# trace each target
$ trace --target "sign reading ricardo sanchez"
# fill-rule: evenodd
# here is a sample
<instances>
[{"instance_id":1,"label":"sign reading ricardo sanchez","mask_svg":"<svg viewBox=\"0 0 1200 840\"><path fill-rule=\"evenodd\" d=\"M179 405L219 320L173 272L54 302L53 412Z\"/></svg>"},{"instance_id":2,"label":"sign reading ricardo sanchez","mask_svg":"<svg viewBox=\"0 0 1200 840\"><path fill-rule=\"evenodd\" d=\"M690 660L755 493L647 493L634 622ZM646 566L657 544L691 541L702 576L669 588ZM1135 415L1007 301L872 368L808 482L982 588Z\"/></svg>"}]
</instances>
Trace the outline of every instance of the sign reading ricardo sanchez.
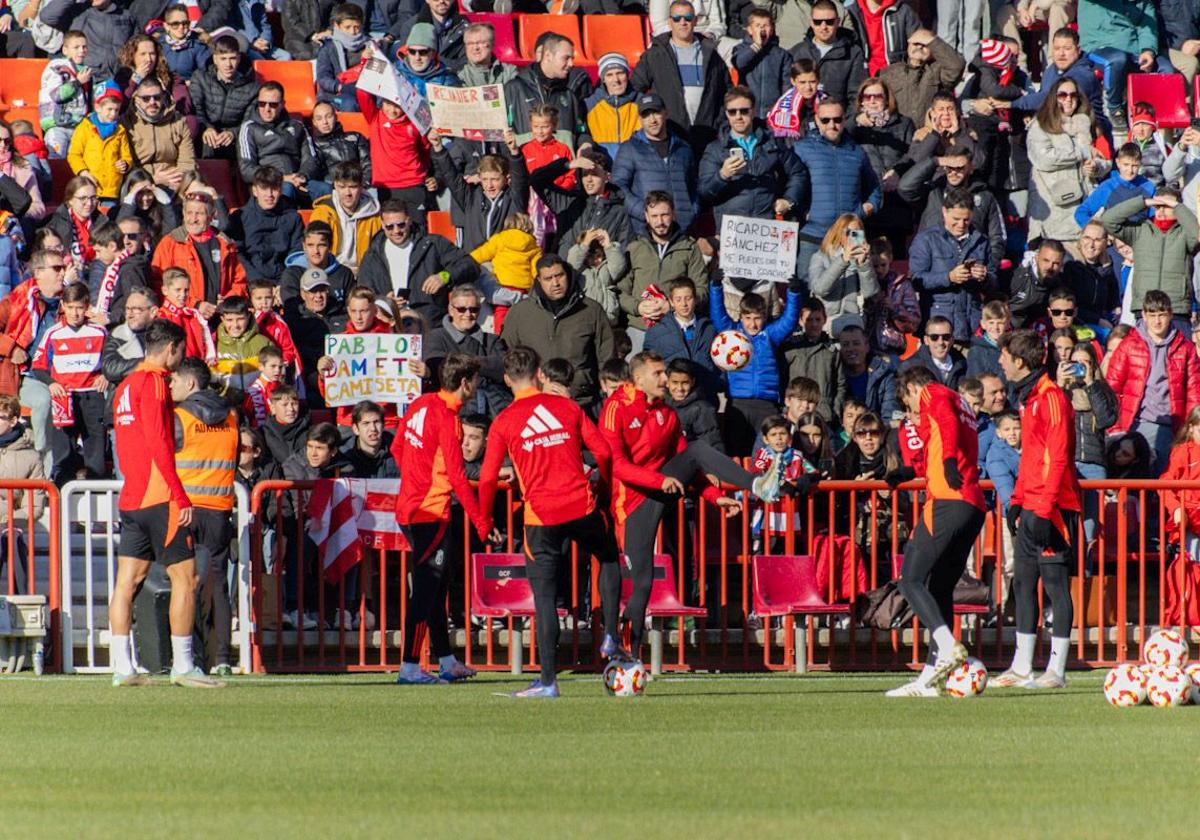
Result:
<instances>
[{"instance_id":1,"label":"sign reading ricardo sanchez","mask_svg":"<svg viewBox=\"0 0 1200 840\"><path fill-rule=\"evenodd\" d=\"M799 223L759 219L747 217L726 215L723 219L720 235L720 265L726 277L787 282L796 272Z\"/></svg>"},{"instance_id":2,"label":"sign reading ricardo sanchez","mask_svg":"<svg viewBox=\"0 0 1200 840\"><path fill-rule=\"evenodd\" d=\"M421 394L421 378L410 371L410 361L422 359L421 335L382 334L369 333L365 334L334 334L326 337L325 354L334 361L334 372L325 378L326 404L332 407L354 405L363 400L370 400L380 403L408 404Z\"/></svg>"}]
</instances>

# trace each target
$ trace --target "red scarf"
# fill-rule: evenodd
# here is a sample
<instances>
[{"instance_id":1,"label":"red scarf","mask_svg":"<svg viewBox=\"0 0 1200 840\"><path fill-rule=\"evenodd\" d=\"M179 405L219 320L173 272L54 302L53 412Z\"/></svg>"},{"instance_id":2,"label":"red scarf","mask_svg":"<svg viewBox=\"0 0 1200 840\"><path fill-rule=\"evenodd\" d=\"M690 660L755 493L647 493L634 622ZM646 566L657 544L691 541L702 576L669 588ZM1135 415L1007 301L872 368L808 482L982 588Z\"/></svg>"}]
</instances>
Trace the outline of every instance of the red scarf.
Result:
<instances>
[{"instance_id":1,"label":"red scarf","mask_svg":"<svg viewBox=\"0 0 1200 840\"><path fill-rule=\"evenodd\" d=\"M38 331L41 317L45 310L35 279L30 279L15 287L10 294L11 307L9 319L5 327L5 334L13 339L14 343L26 350L31 358L35 349L31 345Z\"/></svg>"},{"instance_id":2,"label":"red scarf","mask_svg":"<svg viewBox=\"0 0 1200 840\"><path fill-rule=\"evenodd\" d=\"M269 415L269 400L273 392L282 382L270 382L260 375L251 385L247 391L244 404L244 412L251 422L252 427L257 428L265 422Z\"/></svg>"},{"instance_id":3,"label":"red scarf","mask_svg":"<svg viewBox=\"0 0 1200 840\"><path fill-rule=\"evenodd\" d=\"M1164 233L1174 226L1176 220L1173 218L1166 219L1156 216L1152 221L1157 228Z\"/></svg>"},{"instance_id":4,"label":"red scarf","mask_svg":"<svg viewBox=\"0 0 1200 840\"><path fill-rule=\"evenodd\" d=\"M200 358L210 365L216 363L216 350L210 329L207 324L194 308L177 306L165 298L158 311L159 316L184 328L187 337L185 355Z\"/></svg>"},{"instance_id":5,"label":"red scarf","mask_svg":"<svg viewBox=\"0 0 1200 840\"><path fill-rule=\"evenodd\" d=\"M73 224L75 235L75 242L72 246L72 256L79 262L86 264L94 260L95 253L90 243L90 228L92 223L90 219L80 219L72 210L68 210L69 216Z\"/></svg>"},{"instance_id":6,"label":"red scarf","mask_svg":"<svg viewBox=\"0 0 1200 840\"><path fill-rule=\"evenodd\" d=\"M108 313L113 299L121 265L129 255L127 251L122 251L106 269L101 282L95 305L96 312Z\"/></svg>"}]
</instances>

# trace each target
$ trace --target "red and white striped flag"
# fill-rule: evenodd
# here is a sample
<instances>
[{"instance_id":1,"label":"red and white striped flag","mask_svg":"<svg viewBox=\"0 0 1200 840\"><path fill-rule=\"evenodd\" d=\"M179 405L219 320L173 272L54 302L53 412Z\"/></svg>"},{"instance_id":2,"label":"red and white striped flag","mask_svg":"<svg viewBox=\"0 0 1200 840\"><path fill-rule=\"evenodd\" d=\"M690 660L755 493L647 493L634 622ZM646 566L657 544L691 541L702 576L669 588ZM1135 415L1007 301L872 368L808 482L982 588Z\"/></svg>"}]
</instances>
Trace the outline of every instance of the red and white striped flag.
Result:
<instances>
[{"instance_id":1,"label":"red and white striped flag","mask_svg":"<svg viewBox=\"0 0 1200 840\"><path fill-rule=\"evenodd\" d=\"M324 576L331 584L338 581L361 559L363 547L386 550L407 550L409 546L395 519L395 500L399 490L399 479L329 479L318 481L310 495L306 511L308 517L307 528L310 537L316 544Z\"/></svg>"}]
</instances>

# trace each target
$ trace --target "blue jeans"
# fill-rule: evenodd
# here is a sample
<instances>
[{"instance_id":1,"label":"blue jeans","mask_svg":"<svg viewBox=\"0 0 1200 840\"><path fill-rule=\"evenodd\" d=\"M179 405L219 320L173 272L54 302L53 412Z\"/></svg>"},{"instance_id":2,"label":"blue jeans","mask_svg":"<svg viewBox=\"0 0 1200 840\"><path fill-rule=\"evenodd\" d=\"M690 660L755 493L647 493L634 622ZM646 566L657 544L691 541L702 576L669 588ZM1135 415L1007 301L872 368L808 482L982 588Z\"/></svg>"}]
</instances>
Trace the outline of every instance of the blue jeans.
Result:
<instances>
[{"instance_id":1,"label":"blue jeans","mask_svg":"<svg viewBox=\"0 0 1200 840\"><path fill-rule=\"evenodd\" d=\"M1110 111L1119 108L1123 105L1126 91L1126 78L1131 69L1136 69L1138 56L1113 47L1107 47L1090 52L1087 57L1103 69L1103 83L1107 105ZM1173 73L1174 69L1164 54L1156 57L1155 73ZM1127 110L1132 111L1133 102L1127 104Z\"/></svg>"},{"instance_id":2,"label":"blue jeans","mask_svg":"<svg viewBox=\"0 0 1200 840\"><path fill-rule=\"evenodd\" d=\"M1139 420L1132 430L1145 438L1154 454L1154 461L1151 466L1153 477L1157 478L1165 471L1169 458L1173 442L1173 428L1169 425Z\"/></svg>"},{"instance_id":3,"label":"blue jeans","mask_svg":"<svg viewBox=\"0 0 1200 840\"><path fill-rule=\"evenodd\" d=\"M310 180L306 185L309 196L314 202L319 198L332 194L332 184L326 181Z\"/></svg>"},{"instance_id":4,"label":"blue jeans","mask_svg":"<svg viewBox=\"0 0 1200 840\"><path fill-rule=\"evenodd\" d=\"M1100 491L1087 490L1083 491L1083 525L1085 540L1089 543L1095 538L1098 524L1099 495ZM1105 465L1076 462L1078 476L1082 479L1093 480L1101 480L1107 477Z\"/></svg>"}]
</instances>

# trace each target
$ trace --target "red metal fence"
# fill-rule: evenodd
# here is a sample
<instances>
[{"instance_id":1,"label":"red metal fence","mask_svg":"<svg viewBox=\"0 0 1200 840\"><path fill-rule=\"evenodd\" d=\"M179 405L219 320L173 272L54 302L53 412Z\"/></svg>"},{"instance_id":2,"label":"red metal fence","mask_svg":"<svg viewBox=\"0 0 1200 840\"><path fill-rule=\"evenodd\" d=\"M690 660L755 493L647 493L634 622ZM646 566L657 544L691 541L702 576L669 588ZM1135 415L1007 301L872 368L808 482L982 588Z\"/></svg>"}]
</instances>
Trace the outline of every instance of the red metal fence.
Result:
<instances>
[{"instance_id":1,"label":"red metal fence","mask_svg":"<svg viewBox=\"0 0 1200 840\"><path fill-rule=\"evenodd\" d=\"M659 531L660 546L672 561L676 601L705 609L701 617L657 618L668 653L665 669L790 669L796 667L796 625L800 622L806 667L854 670L893 669L918 665L924 658L924 635L916 622L887 632L858 626L851 615L753 616L754 590L752 559L755 554L807 555L840 535L858 547L858 552L835 551L824 594L830 604L846 603L889 580L920 504L920 482L892 491L882 482L823 482L811 496L764 507L758 504L730 519L700 499L682 499ZM261 482L253 491L252 559L253 661L255 671L373 671L397 669L408 588L408 555L402 551L369 551L363 556L356 593L346 583L317 585L298 572L304 561L304 503L313 482ZM1094 538L1086 541L1083 517L1078 525L1078 551L1072 571L1076 607L1072 665L1099 666L1139 658L1140 640L1163 620L1168 566L1174 556L1185 556L1190 534L1171 530L1161 493L1200 494L1200 482L1086 481L1081 485L1098 499ZM470 665L484 670L535 669L532 627L521 617L482 619L472 611L472 554L487 551L458 516L448 572L452 641ZM993 666L1006 666L1014 645L1011 613L995 606L1007 588L1004 579L1005 527L997 504L980 535L968 570L991 586L990 606L964 607L955 629L981 659ZM566 573L564 647L559 656L565 668L598 668L599 620L596 561L577 557ZM508 538L503 551L520 550L520 506L511 489L501 492L497 521ZM290 565L294 574L294 602L298 613L317 612L323 623L316 628L284 627L283 615L289 606L283 569ZM1171 567L1186 602L1200 597L1189 589L1187 562ZM359 620L323 625L343 607ZM522 659L515 643L519 638L528 650Z\"/></svg>"},{"instance_id":2,"label":"red metal fence","mask_svg":"<svg viewBox=\"0 0 1200 840\"><path fill-rule=\"evenodd\" d=\"M46 639L51 654L46 663L47 670L60 671L62 666L61 625L62 580L61 543L61 508L58 488L47 480L1 480L0 485L0 560L4 570L0 577L0 595L45 595L49 621ZM48 514L47 525L42 527L39 514L44 507Z\"/></svg>"}]
</instances>

